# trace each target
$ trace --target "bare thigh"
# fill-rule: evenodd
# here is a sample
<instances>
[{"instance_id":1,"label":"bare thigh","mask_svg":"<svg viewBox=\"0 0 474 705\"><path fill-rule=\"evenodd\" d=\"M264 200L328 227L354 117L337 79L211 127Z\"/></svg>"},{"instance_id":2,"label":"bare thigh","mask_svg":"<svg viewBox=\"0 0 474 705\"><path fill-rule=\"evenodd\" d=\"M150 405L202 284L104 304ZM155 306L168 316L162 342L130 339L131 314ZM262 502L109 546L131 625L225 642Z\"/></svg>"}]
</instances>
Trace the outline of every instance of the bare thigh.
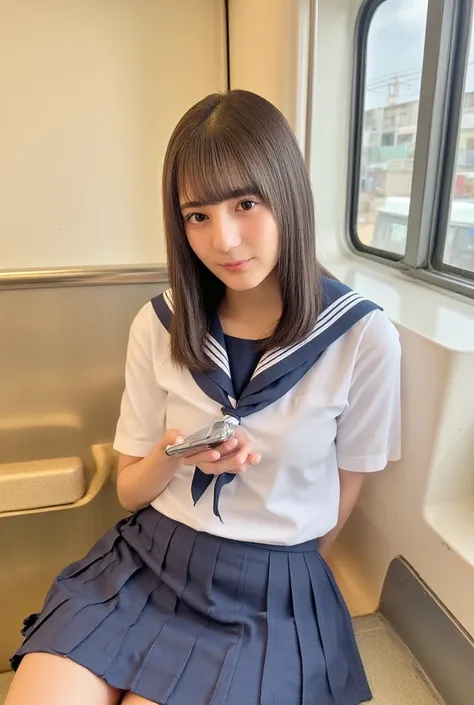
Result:
<instances>
[{"instance_id":1,"label":"bare thigh","mask_svg":"<svg viewBox=\"0 0 474 705\"><path fill-rule=\"evenodd\" d=\"M66 705L110 705L118 705L123 692L113 688L104 681L85 668L64 657L43 653L32 653L24 657L14 677L4 705Z\"/></svg>"},{"instance_id":2,"label":"bare thigh","mask_svg":"<svg viewBox=\"0 0 474 705\"><path fill-rule=\"evenodd\" d=\"M129 692L126 694L121 702L121 705L158 705L154 702Z\"/></svg>"}]
</instances>

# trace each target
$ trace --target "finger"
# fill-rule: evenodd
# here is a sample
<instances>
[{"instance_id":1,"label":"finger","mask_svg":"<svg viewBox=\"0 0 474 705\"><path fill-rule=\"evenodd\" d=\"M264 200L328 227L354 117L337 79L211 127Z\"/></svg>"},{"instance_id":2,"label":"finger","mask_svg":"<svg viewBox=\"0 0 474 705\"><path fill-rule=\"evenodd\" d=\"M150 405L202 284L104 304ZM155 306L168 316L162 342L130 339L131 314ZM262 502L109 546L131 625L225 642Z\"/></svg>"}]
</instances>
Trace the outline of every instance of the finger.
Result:
<instances>
[{"instance_id":1,"label":"finger","mask_svg":"<svg viewBox=\"0 0 474 705\"><path fill-rule=\"evenodd\" d=\"M187 466L191 466L207 464L213 463L221 458L221 454L217 450L213 449L209 449L195 454L187 457L183 457L182 460L183 465Z\"/></svg>"},{"instance_id":2,"label":"finger","mask_svg":"<svg viewBox=\"0 0 474 705\"><path fill-rule=\"evenodd\" d=\"M228 456L229 459L234 458L237 464L241 464L247 461L248 458L251 454L251 450L250 445L247 441L245 443L237 447L233 454Z\"/></svg>"},{"instance_id":3,"label":"finger","mask_svg":"<svg viewBox=\"0 0 474 705\"><path fill-rule=\"evenodd\" d=\"M241 465L234 467L224 466L220 466L215 463L201 463L198 468L204 473L218 476L226 473L237 474L235 475L244 473L247 467L245 463Z\"/></svg>"},{"instance_id":4,"label":"finger","mask_svg":"<svg viewBox=\"0 0 474 705\"><path fill-rule=\"evenodd\" d=\"M166 431L160 442L160 446L164 449L168 446L183 442L184 438L189 435L179 429L170 429Z\"/></svg>"},{"instance_id":5,"label":"finger","mask_svg":"<svg viewBox=\"0 0 474 705\"><path fill-rule=\"evenodd\" d=\"M250 441L243 435L239 434L238 436L234 437L234 453L247 452L248 455L250 452Z\"/></svg>"},{"instance_id":6,"label":"finger","mask_svg":"<svg viewBox=\"0 0 474 705\"><path fill-rule=\"evenodd\" d=\"M225 441L219 445L215 448L222 456L228 453L233 451L237 448L238 444L238 440L235 438L230 438Z\"/></svg>"},{"instance_id":7,"label":"finger","mask_svg":"<svg viewBox=\"0 0 474 705\"><path fill-rule=\"evenodd\" d=\"M236 474L244 472L249 465L252 466L258 465L261 461L261 454L250 453L238 451L240 452L222 460L213 464L215 474L216 472L235 472Z\"/></svg>"},{"instance_id":8,"label":"finger","mask_svg":"<svg viewBox=\"0 0 474 705\"><path fill-rule=\"evenodd\" d=\"M244 452L240 451L239 452L222 458L212 463L212 468L208 471L217 474L221 474L225 472L231 471L236 473L243 472L249 455L247 451Z\"/></svg>"},{"instance_id":9,"label":"finger","mask_svg":"<svg viewBox=\"0 0 474 705\"><path fill-rule=\"evenodd\" d=\"M189 456L183 460L183 464L188 466L208 462L215 462L225 455L233 452L238 443L237 439L231 438L221 444L215 448L200 452Z\"/></svg>"}]
</instances>

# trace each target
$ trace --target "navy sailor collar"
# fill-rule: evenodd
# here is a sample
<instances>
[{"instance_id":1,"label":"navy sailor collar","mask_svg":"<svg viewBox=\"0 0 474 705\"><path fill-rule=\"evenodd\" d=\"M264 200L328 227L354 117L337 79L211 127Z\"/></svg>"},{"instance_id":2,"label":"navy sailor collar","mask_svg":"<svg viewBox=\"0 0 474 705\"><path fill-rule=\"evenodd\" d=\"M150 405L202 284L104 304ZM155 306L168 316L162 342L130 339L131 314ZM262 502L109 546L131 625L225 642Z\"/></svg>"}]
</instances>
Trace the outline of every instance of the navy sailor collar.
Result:
<instances>
[{"instance_id":1,"label":"navy sailor collar","mask_svg":"<svg viewBox=\"0 0 474 705\"><path fill-rule=\"evenodd\" d=\"M280 349L270 350L263 354L249 382L237 402L232 380L224 335L217 314L212 321L204 344L207 355L215 365L208 373L191 372L195 381L205 394L221 405L222 414L234 416L238 420L263 409L283 396L294 387L317 361L323 352L354 325L369 313L381 307L364 298L339 281L323 276L323 308L313 329L302 342ZM165 328L170 331L173 308L172 291L168 290L151 301L157 316ZM192 484L192 495L195 503L199 500L214 479L213 475L204 474L196 467ZM232 472L217 476L214 491L214 514L220 518L218 506L221 489L235 478Z\"/></svg>"}]
</instances>

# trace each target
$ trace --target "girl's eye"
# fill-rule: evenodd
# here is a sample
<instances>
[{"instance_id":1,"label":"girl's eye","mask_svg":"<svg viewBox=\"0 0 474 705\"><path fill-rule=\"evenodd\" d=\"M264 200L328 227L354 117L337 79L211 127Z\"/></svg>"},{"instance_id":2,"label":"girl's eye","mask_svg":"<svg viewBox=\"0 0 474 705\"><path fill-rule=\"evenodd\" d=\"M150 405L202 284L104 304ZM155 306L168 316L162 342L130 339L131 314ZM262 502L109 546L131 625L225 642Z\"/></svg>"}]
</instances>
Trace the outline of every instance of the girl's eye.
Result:
<instances>
[{"instance_id":1,"label":"girl's eye","mask_svg":"<svg viewBox=\"0 0 474 705\"><path fill-rule=\"evenodd\" d=\"M244 211L249 211L253 209L256 204L256 202L251 200L246 200L244 201L243 201L239 204Z\"/></svg>"},{"instance_id":2,"label":"girl's eye","mask_svg":"<svg viewBox=\"0 0 474 705\"><path fill-rule=\"evenodd\" d=\"M206 218L205 214L201 213L192 213L188 215L185 217L186 222L193 223L202 223Z\"/></svg>"}]
</instances>

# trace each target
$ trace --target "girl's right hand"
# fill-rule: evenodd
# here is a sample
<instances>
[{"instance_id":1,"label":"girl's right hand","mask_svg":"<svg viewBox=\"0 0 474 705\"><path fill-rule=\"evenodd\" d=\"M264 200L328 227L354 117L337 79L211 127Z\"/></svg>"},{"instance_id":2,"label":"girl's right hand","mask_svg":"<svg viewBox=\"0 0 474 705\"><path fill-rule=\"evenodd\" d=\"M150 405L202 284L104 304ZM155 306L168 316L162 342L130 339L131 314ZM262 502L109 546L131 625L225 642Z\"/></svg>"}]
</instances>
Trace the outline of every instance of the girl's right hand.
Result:
<instances>
[{"instance_id":1,"label":"girl's right hand","mask_svg":"<svg viewBox=\"0 0 474 705\"><path fill-rule=\"evenodd\" d=\"M174 458L166 456L167 460L173 462L177 469L180 465L197 467L206 474L221 474L228 472L239 474L244 473L248 465L254 466L260 462L262 456L251 452L250 443L241 429L237 429L233 437L213 449L206 450L188 457ZM167 432L160 443L163 453L168 445L181 442L186 434L175 429Z\"/></svg>"},{"instance_id":2,"label":"girl's right hand","mask_svg":"<svg viewBox=\"0 0 474 705\"><path fill-rule=\"evenodd\" d=\"M221 474L226 472L243 473L248 465L257 465L260 461L260 456L250 452L250 443L241 429L237 429L233 438L229 439L216 448L204 451L188 458L170 457L165 454L166 447L179 441L187 435L175 429L167 431L146 457L137 457L120 454L117 483L117 491L120 503L129 511L134 512L148 505L166 489L175 474L182 465L196 467L206 474Z\"/></svg>"}]
</instances>

